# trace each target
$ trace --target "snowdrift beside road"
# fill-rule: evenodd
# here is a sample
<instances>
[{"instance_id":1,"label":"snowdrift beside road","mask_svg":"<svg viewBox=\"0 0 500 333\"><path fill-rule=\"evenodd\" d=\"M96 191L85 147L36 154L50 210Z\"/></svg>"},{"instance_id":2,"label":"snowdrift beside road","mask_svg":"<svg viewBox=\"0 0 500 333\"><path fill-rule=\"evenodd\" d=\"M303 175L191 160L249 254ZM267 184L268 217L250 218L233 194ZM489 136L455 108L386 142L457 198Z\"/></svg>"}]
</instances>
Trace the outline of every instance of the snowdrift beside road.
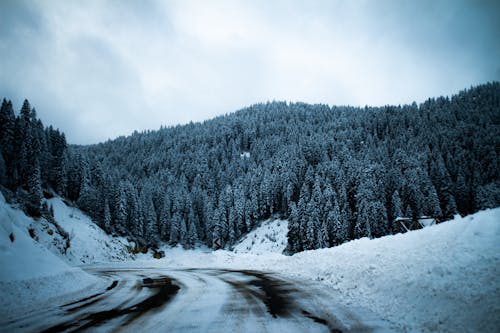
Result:
<instances>
[{"instance_id":1,"label":"snowdrift beside road","mask_svg":"<svg viewBox=\"0 0 500 333\"><path fill-rule=\"evenodd\" d=\"M270 261L258 260L255 268L272 270L298 278L318 281L337 293L338 300L349 306L359 306L369 309L392 323L400 331L445 332L498 332L500 325L500 208L480 212L464 218L458 217L451 221L420 230L371 240L363 239L350 242L334 248L303 252L288 258L275 259Z\"/></svg>"},{"instance_id":2,"label":"snowdrift beside road","mask_svg":"<svg viewBox=\"0 0 500 333\"><path fill-rule=\"evenodd\" d=\"M71 293L89 287L99 280L78 268L72 267L56 256L30 237L28 230L32 224L37 222L20 211L9 206L0 192L0 288L1 292L0 303L1 314L6 315L24 305L32 305L63 293ZM14 241L9 239L12 233Z\"/></svg>"}]
</instances>

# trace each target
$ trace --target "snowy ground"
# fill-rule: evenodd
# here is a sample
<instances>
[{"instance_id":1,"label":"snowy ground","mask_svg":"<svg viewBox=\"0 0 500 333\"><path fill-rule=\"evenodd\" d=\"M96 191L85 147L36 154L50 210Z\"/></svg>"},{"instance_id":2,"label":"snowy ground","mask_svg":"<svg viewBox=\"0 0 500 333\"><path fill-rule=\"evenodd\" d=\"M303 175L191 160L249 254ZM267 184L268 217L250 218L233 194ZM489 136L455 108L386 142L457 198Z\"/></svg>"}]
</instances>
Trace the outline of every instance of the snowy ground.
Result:
<instances>
[{"instance_id":1,"label":"snowy ground","mask_svg":"<svg viewBox=\"0 0 500 333\"><path fill-rule=\"evenodd\" d=\"M283 251L286 247L287 243L288 221L284 220L275 220L271 219L265 221L257 228L253 230L241 239L239 243L234 247L233 252L238 253L264 254L269 253L283 253Z\"/></svg>"},{"instance_id":2,"label":"snowy ground","mask_svg":"<svg viewBox=\"0 0 500 333\"><path fill-rule=\"evenodd\" d=\"M478 332L498 332L500 327L500 209L497 208L421 230L373 240L364 239L351 242L335 248L301 253L286 259L275 259L257 264L255 268L270 269L301 279L316 280L338 293L338 301L344 304L360 306L370 309L389 321L402 331L447 332L471 331Z\"/></svg>"},{"instance_id":3,"label":"snowy ground","mask_svg":"<svg viewBox=\"0 0 500 333\"><path fill-rule=\"evenodd\" d=\"M85 214L76 208L66 205L61 198L57 197L52 199L48 200L48 204L53 206L54 210L55 219L60 226L69 233L71 245L67 252L63 254L63 258L69 262L75 264L86 264L104 262L108 262L134 259L127 249L128 241L122 237L110 237L100 228Z\"/></svg>"},{"instance_id":4,"label":"snowy ground","mask_svg":"<svg viewBox=\"0 0 500 333\"><path fill-rule=\"evenodd\" d=\"M6 204L3 196L0 192L0 288L1 292L0 303L1 314L5 315L14 311L19 311L33 304L42 302L54 297L59 297L62 291L68 294L88 289L99 284L99 279L92 275L88 274L76 267L72 267L48 250L43 245L31 238L28 231L31 227L34 221L19 210L12 208ZM8 237L12 235L13 241Z\"/></svg>"},{"instance_id":5,"label":"snowy ground","mask_svg":"<svg viewBox=\"0 0 500 333\"><path fill-rule=\"evenodd\" d=\"M141 276L151 272L155 274L169 274L185 285L179 292L183 297L176 301L187 304L190 297L203 297L196 289L196 281L208 280L220 286L221 311L231 305L231 289L223 279L213 280L211 271L238 271L227 278L241 281L248 270L263 271L271 277L289 281L309 289L313 298L318 297L324 306L325 297L331 301L330 307L337 309L349 309L362 323L379 328L404 332L498 332L500 328L500 224L500 208L489 210L420 230L373 240L365 239L350 242L334 248L300 253L290 257L281 255L286 221L268 221L250 234L235 247L235 251L185 250L165 247L166 257L160 260L152 260L150 254L138 256L137 260L110 263L105 261L122 258L116 248L110 247L111 257L99 254L102 246L113 242L79 212L59 201L50 201L56 209L56 218L65 229L73 230L72 245L76 254L88 253L90 261L103 263L84 267L87 271L132 270L123 280L123 285L134 286L133 275ZM67 299L83 298L97 288L109 284L69 266L30 238L25 230L33 221L4 203L1 196L0 213L2 224L0 244L0 285L1 291L0 308L3 313L15 313L15 309L37 301L64 292ZM20 292L22 302L13 303L12 290ZM54 290L52 283L43 283L50 275L61 289ZM13 230L16 237L15 243L10 242L8 236ZM86 244L85 238L100 239ZM31 294L23 294L27 285ZM211 291L213 297L218 294L216 289ZM217 309L212 302L210 311ZM122 289L116 289L123 294L128 294ZM265 243L273 238L276 242ZM87 287L87 291L76 291ZM183 326L179 323L172 328Z\"/></svg>"}]
</instances>

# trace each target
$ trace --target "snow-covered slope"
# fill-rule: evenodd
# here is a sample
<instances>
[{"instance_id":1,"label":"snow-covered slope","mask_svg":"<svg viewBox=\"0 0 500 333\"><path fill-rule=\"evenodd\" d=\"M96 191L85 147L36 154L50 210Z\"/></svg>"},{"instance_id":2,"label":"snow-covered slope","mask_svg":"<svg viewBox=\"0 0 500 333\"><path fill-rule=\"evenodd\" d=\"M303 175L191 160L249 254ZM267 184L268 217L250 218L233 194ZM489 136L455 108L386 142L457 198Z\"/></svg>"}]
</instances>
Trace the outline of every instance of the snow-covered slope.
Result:
<instances>
[{"instance_id":1,"label":"snow-covered slope","mask_svg":"<svg viewBox=\"0 0 500 333\"><path fill-rule=\"evenodd\" d=\"M56 197L47 201L54 209L54 216L57 223L70 235L70 246L63 256L70 262L76 264L83 264L116 261L131 259L133 258L127 249L128 241L121 237L113 237L107 234L99 227L85 214L77 208L66 205L60 197ZM54 253L60 252L57 248ZM51 242L47 242L49 247Z\"/></svg>"},{"instance_id":2,"label":"snow-covered slope","mask_svg":"<svg viewBox=\"0 0 500 333\"><path fill-rule=\"evenodd\" d=\"M263 222L260 226L253 230L241 239L239 243L234 247L233 252L238 253L264 254L267 253L282 253L287 244L288 221L284 220L275 220L271 219Z\"/></svg>"},{"instance_id":3,"label":"snow-covered slope","mask_svg":"<svg viewBox=\"0 0 500 333\"><path fill-rule=\"evenodd\" d=\"M451 221L416 231L370 240L366 238L350 242L334 248L303 252L287 258L256 262L256 268L273 270L299 278L319 281L338 293L338 299L349 305L366 307L392 322L400 331L445 332L496 332L500 326L500 208L485 211L463 218L458 217Z\"/></svg>"},{"instance_id":4,"label":"snow-covered slope","mask_svg":"<svg viewBox=\"0 0 500 333\"><path fill-rule=\"evenodd\" d=\"M0 302L0 308L4 314L19 307L20 303L25 303L27 299L31 305L59 294L63 291L69 293L89 286L96 283L97 279L78 268L72 267L50 252L43 246L30 237L28 229L38 222L27 216L22 211L13 208L6 203L2 194L0 193L0 286L1 293Z\"/></svg>"}]
</instances>

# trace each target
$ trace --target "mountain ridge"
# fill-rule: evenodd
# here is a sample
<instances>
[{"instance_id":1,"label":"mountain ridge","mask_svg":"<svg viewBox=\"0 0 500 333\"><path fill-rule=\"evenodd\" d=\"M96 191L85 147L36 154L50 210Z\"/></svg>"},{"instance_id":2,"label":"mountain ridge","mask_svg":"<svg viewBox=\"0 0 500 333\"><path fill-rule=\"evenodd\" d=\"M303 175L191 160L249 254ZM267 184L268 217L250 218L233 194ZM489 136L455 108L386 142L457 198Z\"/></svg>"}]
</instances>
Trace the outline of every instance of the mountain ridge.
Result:
<instances>
[{"instance_id":1,"label":"mountain ridge","mask_svg":"<svg viewBox=\"0 0 500 333\"><path fill-rule=\"evenodd\" d=\"M333 246L361 237L375 238L400 231L394 219L401 216L416 218L423 215L446 219L458 213L464 215L500 205L499 147L500 127L500 83L492 82L463 91L451 97L432 98L421 104L362 108L280 102L262 103L207 121L140 133L91 146L71 146L51 152L51 169L40 168L41 162L46 161L44 150L26 167L10 153L9 145L2 146L8 172L23 171L21 179L9 185L9 177L4 185L26 196L24 200L36 208L42 187L51 187L75 203L109 233L130 237L145 245L154 245L162 241L190 248L202 244L213 248L230 247L259 222L275 214L289 220L288 253ZM28 104L19 118L35 129L35 139L41 136L40 125ZM36 141L29 135L21 136L20 150L26 140Z\"/></svg>"}]
</instances>

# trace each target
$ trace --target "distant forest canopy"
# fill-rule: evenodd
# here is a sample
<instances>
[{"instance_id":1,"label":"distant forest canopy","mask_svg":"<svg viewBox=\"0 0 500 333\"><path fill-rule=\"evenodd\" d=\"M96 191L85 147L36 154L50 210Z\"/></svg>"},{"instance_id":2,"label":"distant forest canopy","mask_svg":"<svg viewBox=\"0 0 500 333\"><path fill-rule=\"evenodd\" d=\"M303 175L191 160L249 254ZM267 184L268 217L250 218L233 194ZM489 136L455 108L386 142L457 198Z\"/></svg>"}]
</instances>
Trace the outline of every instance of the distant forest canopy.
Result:
<instances>
[{"instance_id":1,"label":"distant forest canopy","mask_svg":"<svg viewBox=\"0 0 500 333\"><path fill-rule=\"evenodd\" d=\"M203 122L134 134L96 145L67 147L63 134L51 128L44 128L26 100L18 117L13 114L11 103L4 100L1 110L1 133L0 180L4 188L17 193L32 214L40 212L41 188L48 188L73 201L108 232L130 237L142 244L155 245L162 241L190 248L202 243L214 248L229 247L262 220L278 215L289 219L288 253L333 246L361 237L379 237L399 231L394 218L429 216L445 219L459 213L463 215L500 205L500 83L493 82L463 91L452 97L432 98L419 105L364 107L334 106L279 102L257 104L234 113Z\"/></svg>"}]
</instances>

